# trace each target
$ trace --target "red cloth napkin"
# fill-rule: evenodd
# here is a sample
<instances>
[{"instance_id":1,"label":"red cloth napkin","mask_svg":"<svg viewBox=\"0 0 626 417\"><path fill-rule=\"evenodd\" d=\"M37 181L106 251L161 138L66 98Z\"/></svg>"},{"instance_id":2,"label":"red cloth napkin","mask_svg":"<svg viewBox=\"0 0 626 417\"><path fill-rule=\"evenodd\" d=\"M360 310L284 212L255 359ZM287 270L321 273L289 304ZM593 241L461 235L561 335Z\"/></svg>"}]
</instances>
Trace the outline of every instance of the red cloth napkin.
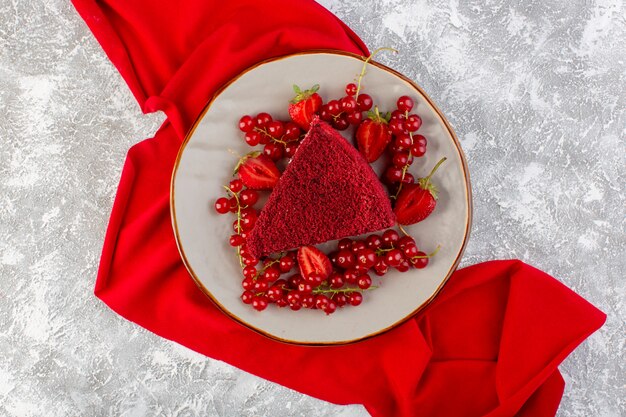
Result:
<instances>
[{"instance_id":1,"label":"red cloth napkin","mask_svg":"<svg viewBox=\"0 0 626 417\"><path fill-rule=\"evenodd\" d=\"M307 394L339 404L363 404L373 416L553 416L557 410L564 384L556 366L581 342L604 323L605 315L550 276L519 261L490 261L457 271L435 301L415 318L385 334L356 344L328 347L304 347L275 342L248 329L222 314L196 286L181 262L170 223L169 186L174 160L185 133L215 90L250 65L267 58L308 49L333 48L367 55L367 49L354 33L326 10L310 0L190 0L183 2L156 0L74 0L75 6L130 87L145 112L163 110L169 117L153 138L133 146L128 153L106 237L95 293L117 313L161 336L262 377Z\"/></svg>"}]
</instances>

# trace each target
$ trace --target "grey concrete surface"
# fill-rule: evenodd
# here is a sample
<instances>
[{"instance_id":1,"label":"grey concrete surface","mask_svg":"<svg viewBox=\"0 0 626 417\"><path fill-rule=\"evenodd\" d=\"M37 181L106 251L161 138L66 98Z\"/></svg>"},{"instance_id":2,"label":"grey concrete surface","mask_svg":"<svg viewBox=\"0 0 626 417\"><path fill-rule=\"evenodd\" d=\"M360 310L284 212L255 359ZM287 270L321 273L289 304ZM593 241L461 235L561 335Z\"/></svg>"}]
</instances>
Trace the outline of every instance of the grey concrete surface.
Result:
<instances>
[{"instance_id":1,"label":"grey concrete surface","mask_svg":"<svg viewBox=\"0 0 626 417\"><path fill-rule=\"evenodd\" d=\"M0 0L0 347L0 416L23 416L366 416L362 406L334 406L275 385L159 338L115 315L92 295L98 259L125 152L130 145L152 135L163 119L163 115L142 115L124 83L72 7L64 0L31 1ZM366 2L327 0L321 2L344 20L372 47L395 46L402 53L380 59L416 80L440 106L457 131L469 160L474 190L475 222L463 266L495 258L519 258L552 274L607 313L607 324L560 366L567 384L558 417L626 416L625 326L626 306L625 200L626 5L620 0L554 0L462 2L455 0L385 0Z\"/></svg>"}]
</instances>

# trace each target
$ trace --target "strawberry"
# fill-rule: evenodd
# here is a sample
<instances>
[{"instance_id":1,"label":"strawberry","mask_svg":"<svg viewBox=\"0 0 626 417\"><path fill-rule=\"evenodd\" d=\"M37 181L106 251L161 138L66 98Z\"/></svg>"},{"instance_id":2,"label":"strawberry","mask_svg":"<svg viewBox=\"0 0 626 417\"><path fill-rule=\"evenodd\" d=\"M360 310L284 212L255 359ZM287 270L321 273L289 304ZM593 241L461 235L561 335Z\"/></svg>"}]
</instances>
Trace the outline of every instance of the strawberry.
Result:
<instances>
[{"instance_id":1,"label":"strawberry","mask_svg":"<svg viewBox=\"0 0 626 417\"><path fill-rule=\"evenodd\" d=\"M381 115L376 106L375 110L367 112L369 117L360 124L356 132L357 148L369 163L376 161L381 155L391 140L392 136L388 126L390 114Z\"/></svg>"},{"instance_id":2,"label":"strawberry","mask_svg":"<svg viewBox=\"0 0 626 417\"><path fill-rule=\"evenodd\" d=\"M447 158L442 158L435 166L427 177L419 179L417 183L411 184L402 184L402 188L397 197L394 209L396 216L397 223L404 225L413 224L421 221L428 217L436 207L437 191L436 186L430 182L431 178L435 172Z\"/></svg>"},{"instance_id":3,"label":"strawberry","mask_svg":"<svg viewBox=\"0 0 626 417\"><path fill-rule=\"evenodd\" d=\"M315 273L320 274L325 279L329 276L332 271L332 266L328 257L322 252L314 246L303 246L299 248L297 256L298 263L302 277L306 278Z\"/></svg>"},{"instance_id":4,"label":"strawberry","mask_svg":"<svg viewBox=\"0 0 626 417\"><path fill-rule=\"evenodd\" d=\"M240 179L247 188L255 190L268 190L273 188L277 183L281 174L272 159L258 151L254 151L244 156L239 162L235 170L239 175Z\"/></svg>"},{"instance_id":5,"label":"strawberry","mask_svg":"<svg viewBox=\"0 0 626 417\"><path fill-rule=\"evenodd\" d=\"M290 102L288 109L289 114L292 120L302 128L308 130L313 117L319 110L322 105L322 98L317 92L319 89L319 85L315 84L311 89L302 91L297 85L292 86L296 95Z\"/></svg>"}]
</instances>

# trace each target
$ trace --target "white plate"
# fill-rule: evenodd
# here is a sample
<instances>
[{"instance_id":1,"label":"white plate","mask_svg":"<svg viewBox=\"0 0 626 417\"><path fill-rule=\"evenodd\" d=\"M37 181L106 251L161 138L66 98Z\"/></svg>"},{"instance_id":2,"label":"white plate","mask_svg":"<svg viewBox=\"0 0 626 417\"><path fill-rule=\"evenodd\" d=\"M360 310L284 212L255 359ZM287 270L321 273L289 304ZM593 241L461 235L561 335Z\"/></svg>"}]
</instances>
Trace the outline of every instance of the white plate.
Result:
<instances>
[{"instance_id":1,"label":"white plate","mask_svg":"<svg viewBox=\"0 0 626 417\"><path fill-rule=\"evenodd\" d=\"M317 311L304 309L296 312L271 305L263 312L258 312L240 301L242 275L234 250L227 242L232 232L233 215L217 215L213 209L214 200L224 194L222 186L230 181L233 168L237 160L233 153L242 155L250 151L237 127L239 118L245 114L256 114L263 111L288 121L287 106L294 84L307 88L318 83L321 87L319 92L325 100L342 97L345 85L355 79L362 67L362 57L331 51L287 56L259 64L246 71L221 90L205 108L180 150L172 178L171 203L173 225L181 255L190 273L199 286L224 312L245 325L268 336L287 342L313 344L347 343L378 334L406 320L433 298L457 266L468 236L471 220L471 195L468 173L461 148L452 130L443 116L421 89L405 77L378 63L370 64L363 82L363 92L370 94L381 110L393 110L397 97L409 94L417 104L414 110L424 120L419 132L428 138L427 154L412 165L411 171L416 178L425 176L440 158L447 157L447 161L438 171L434 180L440 191L438 204L434 213L424 221L407 228L422 250L429 252L441 244L441 249L425 269L401 273L394 270L381 278L372 274L373 282L381 288L366 293L362 305L355 308L343 308L329 316Z\"/></svg>"}]
</instances>

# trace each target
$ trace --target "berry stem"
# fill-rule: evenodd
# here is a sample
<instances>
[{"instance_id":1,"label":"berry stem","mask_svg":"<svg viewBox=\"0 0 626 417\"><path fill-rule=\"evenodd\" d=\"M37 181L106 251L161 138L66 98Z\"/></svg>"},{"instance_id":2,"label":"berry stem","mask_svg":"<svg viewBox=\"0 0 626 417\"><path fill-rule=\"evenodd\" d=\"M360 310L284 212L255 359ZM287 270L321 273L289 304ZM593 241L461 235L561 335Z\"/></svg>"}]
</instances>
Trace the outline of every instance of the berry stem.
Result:
<instances>
[{"instance_id":1,"label":"berry stem","mask_svg":"<svg viewBox=\"0 0 626 417\"><path fill-rule=\"evenodd\" d=\"M415 256L411 258L413 259L421 259L434 257L439 251L441 249L441 245L438 245L436 249L431 253L424 256Z\"/></svg>"},{"instance_id":2,"label":"berry stem","mask_svg":"<svg viewBox=\"0 0 626 417\"><path fill-rule=\"evenodd\" d=\"M407 163L403 166L402 171L402 175L400 183L397 190L395 195L391 198L396 199L401 191L403 186L406 173L413 159L413 154L409 148ZM414 144L413 139L413 132L409 131L409 136L411 140L411 148ZM405 110L405 120L407 120L409 114L408 110ZM400 227L403 232L408 236L408 234Z\"/></svg>"},{"instance_id":3,"label":"berry stem","mask_svg":"<svg viewBox=\"0 0 626 417\"><path fill-rule=\"evenodd\" d=\"M349 287L347 288L341 288L337 289L329 288L317 288L313 289L312 294L326 294L331 293L331 299L335 295L339 293L356 292L362 292L377 289L379 286L372 286L364 290L358 287L354 288Z\"/></svg>"},{"instance_id":4,"label":"berry stem","mask_svg":"<svg viewBox=\"0 0 626 417\"><path fill-rule=\"evenodd\" d=\"M237 233L241 233L241 206L239 198L238 193L233 193L229 188L229 187L224 185L223 187L226 189L228 194L231 194L236 198L237 202ZM239 247L236 247L236 250L241 268L243 269L245 266L240 252Z\"/></svg>"},{"instance_id":5,"label":"berry stem","mask_svg":"<svg viewBox=\"0 0 626 417\"><path fill-rule=\"evenodd\" d=\"M438 161L438 162L433 168L430 173L425 179L426 183L430 182L431 177L432 177L439 167L445 162L447 158L445 157L442 158L442 159Z\"/></svg>"},{"instance_id":6,"label":"berry stem","mask_svg":"<svg viewBox=\"0 0 626 417\"><path fill-rule=\"evenodd\" d=\"M397 225L398 227L405 236L411 237L409 233L404 229L402 225L399 224Z\"/></svg>"},{"instance_id":7,"label":"berry stem","mask_svg":"<svg viewBox=\"0 0 626 417\"><path fill-rule=\"evenodd\" d=\"M367 65L372 58L380 52L385 51L391 51L398 54L398 50L390 47L382 47L375 50L365 59L363 64L362 69L358 77L357 84L357 88L356 92L355 97L358 98L361 87L361 83L364 76L365 76Z\"/></svg>"}]
</instances>

